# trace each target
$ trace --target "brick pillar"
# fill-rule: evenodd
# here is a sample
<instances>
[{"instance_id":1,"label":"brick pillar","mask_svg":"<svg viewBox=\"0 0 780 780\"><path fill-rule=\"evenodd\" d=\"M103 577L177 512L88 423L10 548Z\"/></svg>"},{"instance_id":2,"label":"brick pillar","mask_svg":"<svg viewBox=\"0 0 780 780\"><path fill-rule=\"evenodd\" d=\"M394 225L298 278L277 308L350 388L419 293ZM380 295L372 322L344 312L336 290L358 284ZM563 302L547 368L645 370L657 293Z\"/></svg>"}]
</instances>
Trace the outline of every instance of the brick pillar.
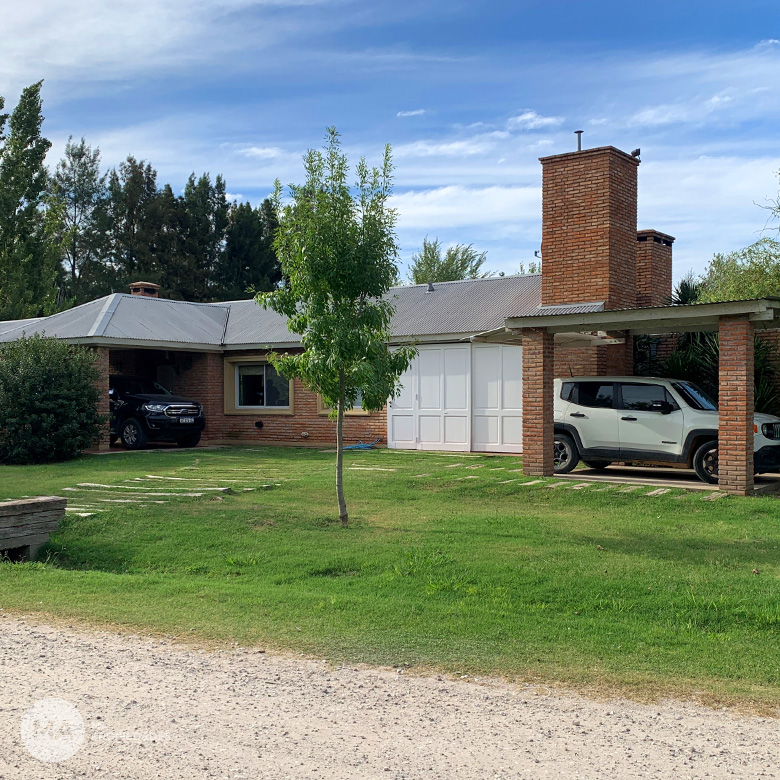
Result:
<instances>
[{"instance_id":1,"label":"brick pillar","mask_svg":"<svg viewBox=\"0 0 780 780\"><path fill-rule=\"evenodd\" d=\"M736 318L721 318L719 325L720 358L719 365L719 482L721 490L734 495L752 495L754 482L753 459L754 433L754 326L748 319Z\"/></svg>"},{"instance_id":2,"label":"brick pillar","mask_svg":"<svg viewBox=\"0 0 780 780\"><path fill-rule=\"evenodd\" d=\"M541 329L525 329L522 334L523 420L523 471L524 475L552 476L554 451L553 438L554 419L553 415L554 397L554 336Z\"/></svg>"},{"instance_id":3,"label":"brick pillar","mask_svg":"<svg viewBox=\"0 0 780 780\"><path fill-rule=\"evenodd\" d=\"M106 422L96 443L98 450L105 451L110 448L109 407L109 349L105 347L97 347L94 349L96 356L96 364L99 374L99 378L97 384L99 393L97 406L99 414L105 416Z\"/></svg>"},{"instance_id":4,"label":"brick pillar","mask_svg":"<svg viewBox=\"0 0 780 780\"><path fill-rule=\"evenodd\" d=\"M637 232L636 284L636 303L637 307L660 306L665 305L672 293L672 245L674 241L674 237L655 230L642 230Z\"/></svg>"}]
</instances>

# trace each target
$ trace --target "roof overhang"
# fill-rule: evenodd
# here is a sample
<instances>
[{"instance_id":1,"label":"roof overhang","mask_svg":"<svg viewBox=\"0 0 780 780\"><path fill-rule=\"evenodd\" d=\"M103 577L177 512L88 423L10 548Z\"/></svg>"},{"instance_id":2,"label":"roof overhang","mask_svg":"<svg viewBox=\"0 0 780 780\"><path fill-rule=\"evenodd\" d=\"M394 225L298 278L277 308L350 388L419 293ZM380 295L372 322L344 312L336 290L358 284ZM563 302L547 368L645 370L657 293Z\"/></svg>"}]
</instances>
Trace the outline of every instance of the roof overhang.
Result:
<instances>
[{"instance_id":1,"label":"roof overhang","mask_svg":"<svg viewBox=\"0 0 780 780\"><path fill-rule=\"evenodd\" d=\"M604 331L595 332L576 332L556 333L554 339L556 346L565 347L583 347L620 344L626 343L624 337L614 337ZM521 331L502 328L492 331L476 334L470 338L471 343L484 344L495 344L518 345L522 343Z\"/></svg>"},{"instance_id":2,"label":"roof overhang","mask_svg":"<svg viewBox=\"0 0 780 780\"><path fill-rule=\"evenodd\" d=\"M529 316L508 318L505 323L505 331L518 335L525 328L545 329L548 333L561 334L611 332L619 331L634 335L656 335L671 333L718 330L720 320L725 317L740 316L746 317L759 329L780 328L780 298L762 298L750 300L711 303L564 314L547 314L541 313Z\"/></svg>"}]
</instances>

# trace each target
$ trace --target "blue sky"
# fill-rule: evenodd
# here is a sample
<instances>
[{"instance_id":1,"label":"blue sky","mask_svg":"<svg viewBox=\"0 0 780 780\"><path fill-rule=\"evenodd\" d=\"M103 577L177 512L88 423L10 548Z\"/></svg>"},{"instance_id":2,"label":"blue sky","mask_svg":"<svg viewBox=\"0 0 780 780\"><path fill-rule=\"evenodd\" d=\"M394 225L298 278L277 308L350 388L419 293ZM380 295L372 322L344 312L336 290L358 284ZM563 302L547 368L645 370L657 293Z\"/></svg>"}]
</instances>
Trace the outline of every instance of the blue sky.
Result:
<instances>
[{"instance_id":1,"label":"blue sky","mask_svg":"<svg viewBox=\"0 0 780 780\"><path fill-rule=\"evenodd\" d=\"M780 163L780 6L775 2L518 2L297 0L115 0L66 4L53 0L11 4L6 0L0 31L0 92L12 107L22 86L44 78L45 133L53 141L52 162L59 158L70 133L100 147L107 167L131 154L148 160L179 190L191 171L224 174L231 194L255 202L268 194L276 177L287 183L302 180L301 156L307 148L320 145L326 125L338 126L349 154L377 161L385 142L394 147L401 258L406 263L426 235L487 250L489 269L510 273L531 260L540 243L540 156L573 150L576 129L584 129L584 146L641 147L639 226L675 234L675 275L703 270L714 252L735 250L766 234L768 213L759 206L777 198Z\"/></svg>"}]
</instances>

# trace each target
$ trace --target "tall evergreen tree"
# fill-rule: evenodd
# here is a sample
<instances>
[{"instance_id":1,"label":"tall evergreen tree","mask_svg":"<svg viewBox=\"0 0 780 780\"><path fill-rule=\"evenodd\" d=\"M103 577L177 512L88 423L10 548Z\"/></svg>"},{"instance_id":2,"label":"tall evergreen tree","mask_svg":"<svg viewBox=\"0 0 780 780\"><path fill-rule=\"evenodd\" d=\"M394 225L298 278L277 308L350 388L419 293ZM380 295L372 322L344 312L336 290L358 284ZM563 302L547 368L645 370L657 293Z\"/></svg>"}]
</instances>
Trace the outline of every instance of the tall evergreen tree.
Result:
<instances>
[{"instance_id":1,"label":"tall evergreen tree","mask_svg":"<svg viewBox=\"0 0 780 780\"><path fill-rule=\"evenodd\" d=\"M277 286L281 278L280 264L273 246L274 236L278 223L272 200L266 198L258 208L253 208L249 202L232 206L227 232L225 250L216 268L215 279L219 297L226 299L241 299L250 297L251 292L271 291Z\"/></svg>"},{"instance_id":2,"label":"tall evergreen tree","mask_svg":"<svg viewBox=\"0 0 780 780\"><path fill-rule=\"evenodd\" d=\"M110 233L110 262L116 271L120 288L130 282L138 280L157 282L160 276L156 253L162 221L157 184L157 172L151 165L142 160L138 161L131 155L110 173L108 182Z\"/></svg>"},{"instance_id":3,"label":"tall evergreen tree","mask_svg":"<svg viewBox=\"0 0 780 780\"><path fill-rule=\"evenodd\" d=\"M107 262L108 222L108 201L107 174L100 171L100 149L89 146L83 137L79 142L74 142L71 136L67 142L63 159L57 164L52 183L53 194L64 202L64 256L63 263L65 271L64 289L67 297L78 304L111 292L115 274Z\"/></svg>"},{"instance_id":4,"label":"tall evergreen tree","mask_svg":"<svg viewBox=\"0 0 780 780\"><path fill-rule=\"evenodd\" d=\"M58 270L61 246L62 203L48 196L48 174L43 162L51 143L41 135L42 122L41 81L24 89L17 105L9 118L7 114L0 115L0 320L42 315L52 312L56 304ZM4 104L0 98L0 111ZM5 134L6 121L9 129Z\"/></svg>"}]
</instances>

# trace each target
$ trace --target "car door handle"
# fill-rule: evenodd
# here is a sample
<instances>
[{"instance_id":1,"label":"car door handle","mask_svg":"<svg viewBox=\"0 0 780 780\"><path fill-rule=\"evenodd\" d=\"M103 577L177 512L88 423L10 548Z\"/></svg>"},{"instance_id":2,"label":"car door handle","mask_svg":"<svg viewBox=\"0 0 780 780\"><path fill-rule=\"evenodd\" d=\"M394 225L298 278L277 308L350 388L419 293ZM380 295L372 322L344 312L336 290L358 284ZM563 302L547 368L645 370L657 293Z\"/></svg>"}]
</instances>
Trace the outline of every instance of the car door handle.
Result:
<instances>
[{"instance_id":1,"label":"car door handle","mask_svg":"<svg viewBox=\"0 0 780 780\"><path fill-rule=\"evenodd\" d=\"M632 416L625 416L620 418L622 419L620 420L627 421L637 421L637 418Z\"/></svg>"},{"instance_id":2,"label":"car door handle","mask_svg":"<svg viewBox=\"0 0 780 780\"><path fill-rule=\"evenodd\" d=\"M583 413L577 412L569 414L572 417L579 418L583 418L587 416Z\"/></svg>"}]
</instances>

